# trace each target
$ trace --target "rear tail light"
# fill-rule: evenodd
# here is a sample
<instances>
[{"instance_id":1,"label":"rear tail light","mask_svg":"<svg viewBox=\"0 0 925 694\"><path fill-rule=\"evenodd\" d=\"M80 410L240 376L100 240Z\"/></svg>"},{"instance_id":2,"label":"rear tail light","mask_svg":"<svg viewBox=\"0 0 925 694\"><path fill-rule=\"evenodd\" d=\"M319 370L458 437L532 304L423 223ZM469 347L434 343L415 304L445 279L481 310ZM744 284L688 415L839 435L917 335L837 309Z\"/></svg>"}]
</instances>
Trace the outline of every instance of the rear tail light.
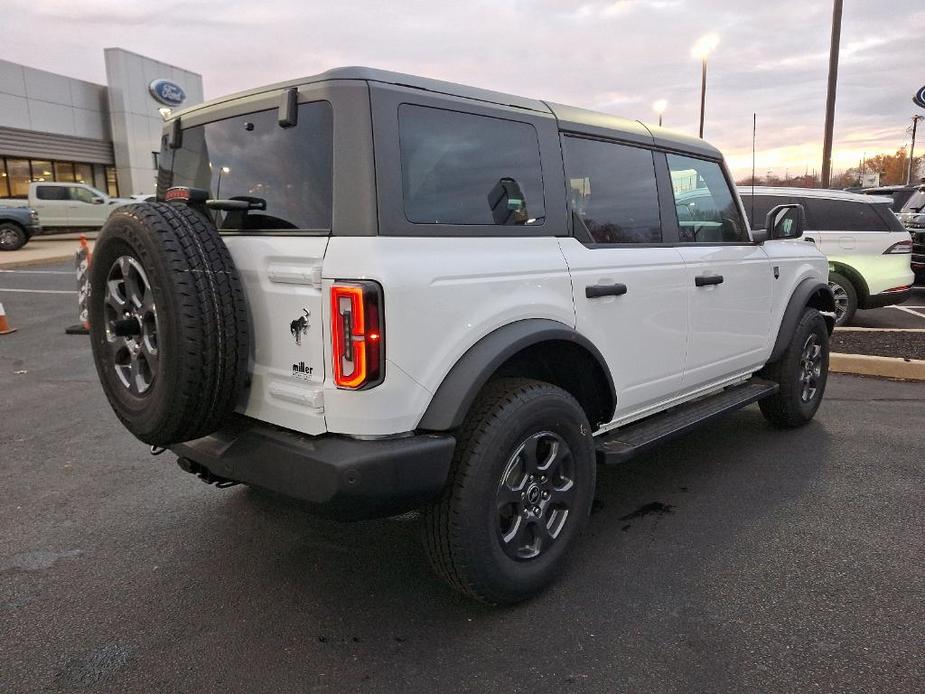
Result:
<instances>
[{"instance_id":1,"label":"rear tail light","mask_svg":"<svg viewBox=\"0 0 925 694\"><path fill-rule=\"evenodd\" d=\"M913 247L912 239L898 242L886 249L883 254L911 254Z\"/></svg>"},{"instance_id":2,"label":"rear tail light","mask_svg":"<svg viewBox=\"0 0 925 694\"><path fill-rule=\"evenodd\" d=\"M384 377L384 328L382 290L378 283L370 281L337 281L331 288L331 326L334 382L339 388L356 390L372 387L381 383Z\"/></svg>"}]
</instances>

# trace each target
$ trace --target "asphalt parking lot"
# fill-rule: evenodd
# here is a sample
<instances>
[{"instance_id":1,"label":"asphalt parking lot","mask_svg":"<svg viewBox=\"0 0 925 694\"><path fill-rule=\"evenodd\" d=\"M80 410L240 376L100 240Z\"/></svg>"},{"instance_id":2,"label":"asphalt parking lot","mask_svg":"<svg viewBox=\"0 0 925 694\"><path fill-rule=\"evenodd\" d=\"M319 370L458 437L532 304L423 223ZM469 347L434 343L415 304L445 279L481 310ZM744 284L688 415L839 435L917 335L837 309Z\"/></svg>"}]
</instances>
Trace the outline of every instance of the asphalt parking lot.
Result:
<instances>
[{"instance_id":1,"label":"asphalt parking lot","mask_svg":"<svg viewBox=\"0 0 925 694\"><path fill-rule=\"evenodd\" d=\"M925 427L925 385L834 375L816 421L803 429L783 433L769 428L754 406L622 467L601 470L595 514L566 576L544 596L512 609L494 610L460 599L430 575L418 542L416 517L344 525L309 516L301 505L239 486L219 491L178 470L170 454L154 458L117 423L97 383L86 339L62 332L77 318L70 265L62 264L0 274L0 291L0 297L17 332L0 339L0 691L428 691L737 692L748 691L917 692L925 690L925 496L922 447ZM921 292L909 305L925 306Z\"/></svg>"}]
</instances>

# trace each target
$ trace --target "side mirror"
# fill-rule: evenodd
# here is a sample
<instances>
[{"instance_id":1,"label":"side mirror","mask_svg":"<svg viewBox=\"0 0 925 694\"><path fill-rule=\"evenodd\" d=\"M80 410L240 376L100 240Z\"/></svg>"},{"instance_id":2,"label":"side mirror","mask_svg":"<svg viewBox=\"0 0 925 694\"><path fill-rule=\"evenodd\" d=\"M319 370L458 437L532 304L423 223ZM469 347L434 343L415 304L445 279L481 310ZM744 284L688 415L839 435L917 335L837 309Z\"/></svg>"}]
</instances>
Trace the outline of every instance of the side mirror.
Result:
<instances>
[{"instance_id":1,"label":"side mirror","mask_svg":"<svg viewBox=\"0 0 925 694\"><path fill-rule=\"evenodd\" d=\"M93 199L92 197L92 204L99 205L103 204L105 202L103 198L98 197L94 197Z\"/></svg>"},{"instance_id":2,"label":"side mirror","mask_svg":"<svg viewBox=\"0 0 925 694\"><path fill-rule=\"evenodd\" d=\"M500 179L487 196L493 219L496 225L515 225L527 223L528 218L526 200L519 184L514 178L506 177Z\"/></svg>"},{"instance_id":3,"label":"side mirror","mask_svg":"<svg viewBox=\"0 0 925 694\"><path fill-rule=\"evenodd\" d=\"M805 231L805 212L801 204L786 204L776 206L769 211L766 217L765 232L768 240L781 239L799 239Z\"/></svg>"}]
</instances>

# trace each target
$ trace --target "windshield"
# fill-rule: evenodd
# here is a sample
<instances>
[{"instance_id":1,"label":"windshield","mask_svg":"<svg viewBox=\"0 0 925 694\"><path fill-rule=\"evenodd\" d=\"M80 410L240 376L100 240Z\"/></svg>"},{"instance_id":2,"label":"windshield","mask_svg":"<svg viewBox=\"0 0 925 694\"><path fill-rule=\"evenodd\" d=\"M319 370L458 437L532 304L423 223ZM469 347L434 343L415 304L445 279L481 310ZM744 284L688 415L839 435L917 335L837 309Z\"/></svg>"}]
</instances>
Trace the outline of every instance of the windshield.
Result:
<instances>
[{"instance_id":1,"label":"windshield","mask_svg":"<svg viewBox=\"0 0 925 694\"><path fill-rule=\"evenodd\" d=\"M902 212L907 213L921 213L925 207L925 190L920 189L915 192L906 202L902 209Z\"/></svg>"},{"instance_id":2,"label":"windshield","mask_svg":"<svg viewBox=\"0 0 925 694\"><path fill-rule=\"evenodd\" d=\"M283 128L279 124L276 108L217 121L184 129L180 148L174 150L165 145L160 158L161 166L158 177L158 199L163 199L167 187L180 186L208 190L211 199L248 201L253 203L252 209L211 213L219 230L330 230L332 210L333 119L331 105L326 101L300 104L296 126Z\"/></svg>"}]
</instances>

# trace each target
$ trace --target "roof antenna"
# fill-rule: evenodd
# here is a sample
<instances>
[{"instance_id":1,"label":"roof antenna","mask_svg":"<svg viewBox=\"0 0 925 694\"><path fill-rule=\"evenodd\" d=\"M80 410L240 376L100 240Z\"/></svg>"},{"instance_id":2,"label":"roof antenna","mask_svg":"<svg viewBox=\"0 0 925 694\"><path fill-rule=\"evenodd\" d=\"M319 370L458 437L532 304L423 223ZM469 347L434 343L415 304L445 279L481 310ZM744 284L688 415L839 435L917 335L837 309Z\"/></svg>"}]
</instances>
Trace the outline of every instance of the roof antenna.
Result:
<instances>
[{"instance_id":1,"label":"roof antenna","mask_svg":"<svg viewBox=\"0 0 925 694\"><path fill-rule=\"evenodd\" d=\"M751 187L752 191L751 200L751 212L750 217L754 225L755 222L754 213L755 197L754 193L755 186L756 164L756 138L757 118L757 114L753 112L753 119L752 164L752 168Z\"/></svg>"}]
</instances>

